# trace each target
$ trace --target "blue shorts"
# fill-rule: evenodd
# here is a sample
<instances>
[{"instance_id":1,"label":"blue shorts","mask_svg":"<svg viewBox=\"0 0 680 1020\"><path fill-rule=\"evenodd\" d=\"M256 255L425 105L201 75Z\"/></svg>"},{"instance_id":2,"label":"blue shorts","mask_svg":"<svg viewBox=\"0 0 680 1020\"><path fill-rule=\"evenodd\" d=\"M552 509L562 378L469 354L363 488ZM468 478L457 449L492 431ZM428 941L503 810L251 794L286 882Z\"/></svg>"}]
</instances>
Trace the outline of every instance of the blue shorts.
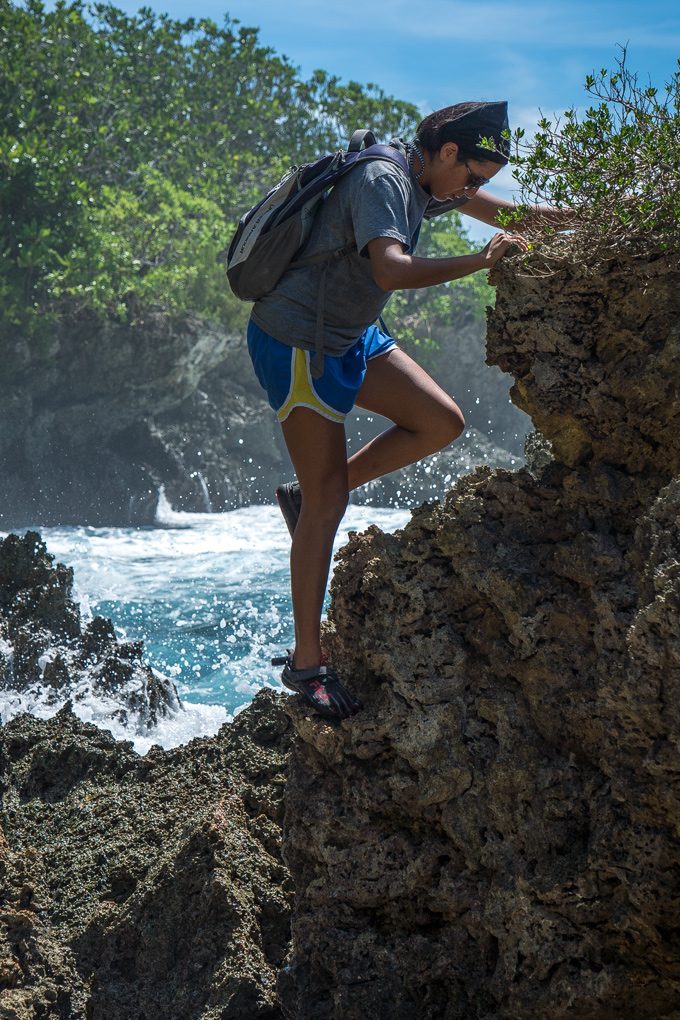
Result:
<instances>
[{"instance_id":1,"label":"blue shorts","mask_svg":"<svg viewBox=\"0 0 680 1020\"><path fill-rule=\"evenodd\" d=\"M351 348L341 356L324 355L324 370L320 379L312 379L310 368L311 352L281 343L259 328L251 319L247 330L248 348L258 380L267 393L270 404L280 422L284 421L295 407L308 407L331 421L342 423L354 404L365 375L367 362L397 347L395 340L382 332L375 326L368 327Z\"/></svg>"}]
</instances>

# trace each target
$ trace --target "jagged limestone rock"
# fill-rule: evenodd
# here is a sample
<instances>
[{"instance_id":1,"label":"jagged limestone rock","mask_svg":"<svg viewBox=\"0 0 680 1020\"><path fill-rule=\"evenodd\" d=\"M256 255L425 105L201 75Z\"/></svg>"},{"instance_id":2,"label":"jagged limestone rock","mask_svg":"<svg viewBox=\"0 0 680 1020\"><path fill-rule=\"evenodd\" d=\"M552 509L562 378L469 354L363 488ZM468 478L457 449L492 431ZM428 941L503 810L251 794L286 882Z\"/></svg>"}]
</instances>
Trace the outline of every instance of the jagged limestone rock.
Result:
<instances>
[{"instance_id":1,"label":"jagged limestone rock","mask_svg":"<svg viewBox=\"0 0 680 1020\"><path fill-rule=\"evenodd\" d=\"M680 447L680 271L666 259L636 264L611 264L602 276L587 278L571 267L544 281L517 277L511 265L497 268L498 299L489 323L488 358L515 374L515 396L553 447L554 459L536 472L481 469L458 481L443 503L417 510L405 530L389 536L374 528L353 538L338 556L326 639L335 663L365 704L361 714L335 727L317 719L293 698L288 707L299 736L287 792L285 855L298 890L290 966L279 979L289 1016L305 1020L487 1020L541 1017L600 1020L676 1017L680 998L680 712L680 492L677 479Z\"/></svg>"},{"instance_id":2,"label":"jagged limestone rock","mask_svg":"<svg viewBox=\"0 0 680 1020\"><path fill-rule=\"evenodd\" d=\"M274 692L264 690L233 724L224 726L215 737L198 739L168 752L156 745L143 757L108 733L81 721L66 706L49 721L18 715L0 730L0 783L2 791L0 843L0 1016L8 1020L71 1017L75 1020L195 1020L228 1016L238 1020L277 1020L281 1015L274 983L288 948L291 884L280 858L282 799L291 736L289 723Z\"/></svg>"}]
</instances>

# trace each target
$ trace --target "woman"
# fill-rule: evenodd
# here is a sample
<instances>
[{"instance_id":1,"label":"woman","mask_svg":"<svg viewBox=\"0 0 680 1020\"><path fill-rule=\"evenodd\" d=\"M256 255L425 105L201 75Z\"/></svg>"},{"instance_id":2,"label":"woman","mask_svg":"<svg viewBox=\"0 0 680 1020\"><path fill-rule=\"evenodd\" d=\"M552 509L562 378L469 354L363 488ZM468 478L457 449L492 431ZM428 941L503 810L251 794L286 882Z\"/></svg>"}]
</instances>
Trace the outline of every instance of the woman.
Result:
<instances>
[{"instance_id":1,"label":"woman","mask_svg":"<svg viewBox=\"0 0 680 1020\"><path fill-rule=\"evenodd\" d=\"M413 251L425 209L432 198L460 205L463 212L494 226L498 212L515 206L480 191L508 161L507 103L461 103L433 113L422 121L412 144L395 143L408 158L409 175L388 160L367 161L340 179L315 217L304 257L356 244L356 249L327 267L324 307L324 354L314 355L318 291L321 269L317 264L288 271L273 291L254 305L247 341L255 369L279 420L299 483L278 488L277 496L292 537L291 580L296 649L272 664L284 665L282 683L300 694L323 716L337 719L352 715L361 707L324 660L320 643L320 621L334 537L347 505L350 490L444 448L463 432L464 418L457 404L388 336L374 325L393 290L433 286L494 266L512 244L526 250L526 242L514 233L498 232L478 254L440 259L414 257ZM344 418L354 405L389 418L395 424L347 460ZM480 147L480 140L493 139L494 149ZM533 215L554 211L540 206Z\"/></svg>"}]
</instances>

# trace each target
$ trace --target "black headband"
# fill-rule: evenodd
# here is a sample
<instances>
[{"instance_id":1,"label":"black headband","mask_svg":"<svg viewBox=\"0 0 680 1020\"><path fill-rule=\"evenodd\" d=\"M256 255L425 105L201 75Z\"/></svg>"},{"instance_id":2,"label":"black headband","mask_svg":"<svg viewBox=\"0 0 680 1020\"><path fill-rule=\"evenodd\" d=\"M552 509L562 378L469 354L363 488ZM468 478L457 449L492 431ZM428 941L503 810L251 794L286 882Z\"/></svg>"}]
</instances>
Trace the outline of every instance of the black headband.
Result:
<instances>
[{"instance_id":1,"label":"black headband","mask_svg":"<svg viewBox=\"0 0 680 1020\"><path fill-rule=\"evenodd\" d=\"M454 141L465 150L465 154L471 157L504 165L508 163L510 151L509 139L503 137L502 132L509 131L509 125L506 101L475 104L475 108L459 117L444 124L440 130L438 143L440 147L448 141ZM481 139L491 139L495 146L495 151L479 145Z\"/></svg>"}]
</instances>

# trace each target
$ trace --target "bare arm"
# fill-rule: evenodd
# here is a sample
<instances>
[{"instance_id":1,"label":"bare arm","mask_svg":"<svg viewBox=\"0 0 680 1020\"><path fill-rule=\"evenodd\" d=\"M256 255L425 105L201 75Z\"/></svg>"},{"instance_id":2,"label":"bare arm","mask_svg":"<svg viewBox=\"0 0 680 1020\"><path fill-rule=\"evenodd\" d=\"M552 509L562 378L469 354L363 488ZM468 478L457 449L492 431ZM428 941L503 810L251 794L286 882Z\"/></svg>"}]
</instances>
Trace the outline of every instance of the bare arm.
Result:
<instances>
[{"instance_id":1,"label":"bare arm","mask_svg":"<svg viewBox=\"0 0 680 1020\"><path fill-rule=\"evenodd\" d=\"M515 203L493 195L485 191L479 190L459 211L492 226L498 226L498 213L502 211L513 211L517 208ZM532 205L528 213L511 229L521 231L535 226L550 225L559 230L569 229L575 220L575 211L570 209L563 209L546 205Z\"/></svg>"},{"instance_id":2,"label":"bare arm","mask_svg":"<svg viewBox=\"0 0 680 1020\"><path fill-rule=\"evenodd\" d=\"M491 268L513 244L525 250L527 246L523 238L509 233L500 232L493 237L481 252L469 255L446 258L421 258L408 255L399 241L386 237L374 239L367 246L374 280L379 287L386 291L421 288L452 281L472 274L477 271Z\"/></svg>"}]
</instances>

